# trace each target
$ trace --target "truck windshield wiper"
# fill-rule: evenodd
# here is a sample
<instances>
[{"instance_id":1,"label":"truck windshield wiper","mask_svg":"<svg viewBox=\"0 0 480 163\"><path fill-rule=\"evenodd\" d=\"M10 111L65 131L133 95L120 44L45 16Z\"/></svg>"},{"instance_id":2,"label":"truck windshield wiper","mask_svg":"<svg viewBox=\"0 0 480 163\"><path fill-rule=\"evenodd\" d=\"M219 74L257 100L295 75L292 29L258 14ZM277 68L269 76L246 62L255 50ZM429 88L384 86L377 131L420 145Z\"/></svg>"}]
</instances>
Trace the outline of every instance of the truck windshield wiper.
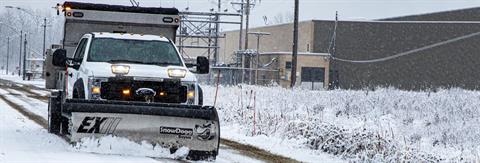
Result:
<instances>
[{"instance_id":1,"label":"truck windshield wiper","mask_svg":"<svg viewBox=\"0 0 480 163\"><path fill-rule=\"evenodd\" d=\"M138 61L124 60L111 60L106 62L111 63L117 63L121 62L128 63L132 63L145 64L144 62Z\"/></svg>"}]
</instances>

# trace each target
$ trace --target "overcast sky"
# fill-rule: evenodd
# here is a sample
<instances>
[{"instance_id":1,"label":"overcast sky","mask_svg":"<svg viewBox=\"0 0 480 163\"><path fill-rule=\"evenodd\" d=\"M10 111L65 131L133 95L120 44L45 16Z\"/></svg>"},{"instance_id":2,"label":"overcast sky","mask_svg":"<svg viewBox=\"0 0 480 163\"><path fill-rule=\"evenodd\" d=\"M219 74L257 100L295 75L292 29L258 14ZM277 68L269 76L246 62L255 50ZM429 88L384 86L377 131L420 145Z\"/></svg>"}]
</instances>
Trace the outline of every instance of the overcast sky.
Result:
<instances>
[{"instance_id":1,"label":"overcast sky","mask_svg":"<svg viewBox=\"0 0 480 163\"><path fill-rule=\"evenodd\" d=\"M480 7L480 0L300 0L300 20L308 20L315 19L334 20L335 11L339 11L339 18L342 20L365 20L401 16L406 15L426 13L465 8ZM251 22L252 26L261 26L265 25L264 16L273 21L274 16L279 14L292 13L294 0L261 0L252 11L252 17ZM188 6L191 11L207 11L211 8L216 8L217 0L137 0L141 6L152 6L173 7L183 10ZM0 5L4 6L7 5L17 6L34 9L55 11L51 8L58 2L64 2L57 0L0 0ZM77 0L75 1L98 3L104 3L130 5L129 0ZM239 0L222 0L222 9L229 9L232 13L234 10L230 2ZM0 10L6 10L2 6Z\"/></svg>"}]
</instances>

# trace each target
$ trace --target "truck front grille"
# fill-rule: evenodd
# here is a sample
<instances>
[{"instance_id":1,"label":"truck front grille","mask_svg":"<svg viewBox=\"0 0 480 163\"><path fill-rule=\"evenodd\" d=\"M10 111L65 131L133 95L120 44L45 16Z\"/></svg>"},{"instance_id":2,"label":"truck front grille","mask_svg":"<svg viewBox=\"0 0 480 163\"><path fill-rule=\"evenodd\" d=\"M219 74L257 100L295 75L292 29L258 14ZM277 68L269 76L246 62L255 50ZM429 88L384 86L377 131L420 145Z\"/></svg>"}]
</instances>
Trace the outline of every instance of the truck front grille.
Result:
<instances>
[{"instance_id":1,"label":"truck front grille","mask_svg":"<svg viewBox=\"0 0 480 163\"><path fill-rule=\"evenodd\" d=\"M183 103L187 102L187 86L183 86L179 80L174 80L168 79L161 81L137 81L126 79L120 79L122 80L114 79L110 79L106 82L101 82L101 98L107 100L132 101L146 101L146 97L142 95L137 95L136 91L143 88L144 89L146 88L155 91L155 95L152 102L171 103ZM128 94L123 93L128 89Z\"/></svg>"}]
</instances>

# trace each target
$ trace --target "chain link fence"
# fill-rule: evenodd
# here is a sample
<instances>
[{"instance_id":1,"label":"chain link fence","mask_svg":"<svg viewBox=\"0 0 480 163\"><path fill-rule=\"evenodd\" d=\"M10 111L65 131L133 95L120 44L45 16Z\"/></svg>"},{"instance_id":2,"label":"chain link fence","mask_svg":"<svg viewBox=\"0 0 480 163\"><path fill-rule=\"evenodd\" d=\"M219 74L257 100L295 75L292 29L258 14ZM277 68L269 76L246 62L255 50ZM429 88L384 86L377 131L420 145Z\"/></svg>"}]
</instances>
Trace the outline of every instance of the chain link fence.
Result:
<instances>
[{"instance_id":1,"label":"chain link fence","mask_svg":"<svg viewBox=\"0 0 480 163\"><path fill-rule=\"evenodd\" d=\"M211 67L209 75L198 75L197 77L201 83L206 84L212 85L217 83L217 81L222 85L237 85L243 83L247 84L266 85L272 85L279 84L280 78L280 74L279 70L263 69L251 69L247 68L229 67Z\"/></svg>"}]
</instances>

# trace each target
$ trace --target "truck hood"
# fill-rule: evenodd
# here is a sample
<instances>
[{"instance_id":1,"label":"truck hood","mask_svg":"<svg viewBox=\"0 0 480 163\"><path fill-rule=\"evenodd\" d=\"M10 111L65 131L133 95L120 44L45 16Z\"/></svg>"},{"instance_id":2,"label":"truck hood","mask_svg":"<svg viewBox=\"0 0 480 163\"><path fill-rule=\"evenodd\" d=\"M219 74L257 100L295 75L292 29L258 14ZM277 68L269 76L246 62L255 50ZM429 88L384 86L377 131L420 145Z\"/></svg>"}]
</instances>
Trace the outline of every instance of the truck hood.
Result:
<instances>
[{"instance_id":1,"label":"truck hood","mask_svg":"<svg viewBox=\"0 0 480 163\"><path fill-rule=\"evenodd\" d=\"M158 78L165 78L163 79L169 78L167 70L170 68L178 68L187 70L187 73L185 77L180 80L183 81L196 81L196 78L194 74L190 72L187 68L180 66L171 66L147 65L140 64L124 63L117 63L120 65L126 65L130 66L129 73L124 76L131 77L135 77ZM80 71L86 71L89 76L100 77L115 77L115 74L112 73L111 66L114 64L102 62L90 62L84 65L85 69Z\"/></svg>"}]
</instances>

